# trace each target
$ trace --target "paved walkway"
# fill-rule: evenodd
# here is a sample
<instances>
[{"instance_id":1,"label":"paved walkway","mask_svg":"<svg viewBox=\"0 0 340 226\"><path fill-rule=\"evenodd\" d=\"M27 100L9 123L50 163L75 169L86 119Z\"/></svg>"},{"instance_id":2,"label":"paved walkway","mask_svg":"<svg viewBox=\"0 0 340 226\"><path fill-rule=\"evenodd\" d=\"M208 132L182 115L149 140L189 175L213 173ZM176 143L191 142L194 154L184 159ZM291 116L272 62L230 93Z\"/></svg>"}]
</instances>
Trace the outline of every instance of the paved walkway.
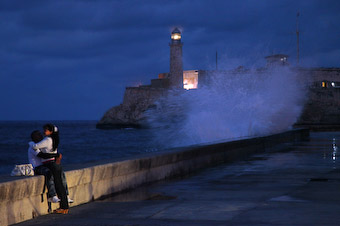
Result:
<instances>
[{"instance_id":1,"label":"paved walkway","mask_svg":"<svg viewBox=\"0 0 340 226\"><path fill-rule=\"evenodd\" d=\"M94 202L71 208L69 215L46 215L17 225L140 225L236 225L340 225L340 168L337 150L332 145L333 137L340 141L340 133L312 133L310 142L298 143L283 151L252 156L246 161L240 161L233 164L227 164L207 169L186 178L161 182L140 188L132 192L121 194L109 199Z\"/></svg>"}]
</instances>

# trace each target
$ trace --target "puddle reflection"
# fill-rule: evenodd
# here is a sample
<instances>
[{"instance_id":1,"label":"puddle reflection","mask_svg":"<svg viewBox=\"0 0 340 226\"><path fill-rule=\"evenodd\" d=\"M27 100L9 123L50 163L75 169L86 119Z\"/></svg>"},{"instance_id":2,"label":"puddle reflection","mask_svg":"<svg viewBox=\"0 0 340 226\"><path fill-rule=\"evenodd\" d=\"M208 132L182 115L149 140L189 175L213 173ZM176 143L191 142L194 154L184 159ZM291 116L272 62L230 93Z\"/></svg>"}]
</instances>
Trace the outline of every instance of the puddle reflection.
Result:
<instances>
[{"instance_id":1,"label":"puddle reflection","mask_svg":"<svg viewBox=\"0 0 340 226\"><path fill-rule=\"evenodd\" d=\"M337 139L333 138L332 149L333 147L332 158L334 163L337 158L337 150L338 148L336 144L336 140Z\"/></svg>"}]
</instances>

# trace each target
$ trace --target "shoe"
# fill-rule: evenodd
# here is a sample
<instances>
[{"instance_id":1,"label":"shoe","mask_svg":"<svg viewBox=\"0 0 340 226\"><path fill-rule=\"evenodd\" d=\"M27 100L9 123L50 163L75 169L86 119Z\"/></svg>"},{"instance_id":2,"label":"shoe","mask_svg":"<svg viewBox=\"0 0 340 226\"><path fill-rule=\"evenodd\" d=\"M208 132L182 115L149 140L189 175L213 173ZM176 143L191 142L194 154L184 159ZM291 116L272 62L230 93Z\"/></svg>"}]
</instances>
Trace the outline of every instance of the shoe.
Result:
<instances>
[{"instance_id":1,"label":"shoe","mask_svg":"<svg viewBox=\"0 0 340 226\"><path fill-rule=\"evenodd\" d=\"M62 209L61 208L54 210L53 213L58 214L68 214L68 210L70 209Z\"/></svg>"},{"instance_id":2,"label":"shoe","mask_svg":"<svg viewBox=\"0 0 340 226\"><path fill-rule=\"evenodd\" d=\"M68 203L73 203L75 201L73 200L68 196L67 195L68 201Z\"/></svg>"},{"instance_id":3,"label":"shoe","mask_svg":"<svg viewBox=\"0 0 340 226\"><path fill-rule=\"evenodd\" d=\"M61 201L57 196L52 196L54 197L48 198L48 202L57 203Z\"/></svg>"}]
</instances>

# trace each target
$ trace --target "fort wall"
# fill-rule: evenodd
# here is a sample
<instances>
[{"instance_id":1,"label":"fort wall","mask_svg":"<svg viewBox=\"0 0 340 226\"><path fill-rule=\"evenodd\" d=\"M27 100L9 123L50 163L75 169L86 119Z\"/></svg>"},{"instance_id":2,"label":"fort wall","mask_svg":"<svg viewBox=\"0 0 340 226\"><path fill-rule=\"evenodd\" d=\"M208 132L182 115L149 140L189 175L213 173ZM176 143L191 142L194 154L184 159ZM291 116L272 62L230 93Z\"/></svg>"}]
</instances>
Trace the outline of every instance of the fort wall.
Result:
<instances>
[{"instance_id":1,"label":"fort wall","mask_svg":"<svg viewBox=\"0 0 340 226\"><path fill-rule=\"evenodd\" d=\"M307 72L313 81L333 81L340 82L340 68L312 68L310 69L304 69L300 70L303 71Z\"/></svg>"},{"instance_id":2,"label":"fort wall","mask_svg":"<svg viewBox=\"0 0 340 226\"><path fill-rule=\"evenodd\" d=\"M307 100L305 104L303 112L300 118L297 123L297 126L306 126L312 129L322 130L324 129L329 130L340 129L340 68L317 68L303 69L303 68L298 70L302 80L309 84L309 88Z\"/></svg>"},{"instance_id":3,"label":"fort wall","mask_svg":"<svg viewBox=\"0 0 340 226\"><path fill-rule=\"evenodd\" d=\"M302 126L326 125L340 127L340 68L299 68L294 70L299 74L302 84L309 86L308 98L302 115L296 124ZM98 123L97 128L140 127L140 121L144 118L143 113L159 98L166 95L169 85L169 81L166 77L162 79L155 79L151 81L151 85L147 86L133 87L127 87L124 96L124 102L120 105L109 109ZM250 72L242 68L230 71L210 71L198 70L198 88L203 84L207 84L211 83L210 79L216 73L222 73L226 76L233 74L240 74ZM258 76L265 72L265 67L261 70L256 71L254 76Z\"/></svg>"},{"instance_id":4,"label":"fort wall","mask_svg":"<svg viewBox=\"0 0 340 226\"><path fill-rule=\"evenodd\" d=\"M142 86L138 87L127 87L125 91L124 96L123 103L108 110L97 124L97 128L105 129L108 128L136 127L140 127L140 121L143 120L143 113L158 99L162 96L166 95L168 89L160 88L155 88L151 86Z\"/></svg>"}]
</instances>

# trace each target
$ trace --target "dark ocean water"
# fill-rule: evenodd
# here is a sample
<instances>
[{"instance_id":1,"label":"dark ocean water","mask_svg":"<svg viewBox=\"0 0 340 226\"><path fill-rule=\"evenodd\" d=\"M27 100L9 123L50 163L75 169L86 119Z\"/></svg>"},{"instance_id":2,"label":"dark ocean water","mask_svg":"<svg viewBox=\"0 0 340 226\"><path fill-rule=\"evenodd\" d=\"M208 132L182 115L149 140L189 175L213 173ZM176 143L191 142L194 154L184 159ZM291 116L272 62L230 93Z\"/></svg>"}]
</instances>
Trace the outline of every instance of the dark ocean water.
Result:
<instances>
[{"instance_id":1,"label":"dark ocean water","mask_svg":"<svg viewBox=\"0 0 340 226\"><path fill-rule=\"evenodd\" d=\"M95 128L96 121L53 121L53 123L58 126L60 133L60 144L58 149L63 155L63 165L68 165L76 163L83 163L94 162L99 160L116 159L137 155L150 152L154 152L159 150L154 141L152 130L143 129L101 130ZM27 155L28 143L30 140L30 135L33 130L42 130L42 126L50 122L42 121L0 121L0 175L5 174L9 175L15 164L21 164L28 163Z\"/></svg>"},{"instance_id":2,"label":"dark ocean water","mask_svg":"<svg viewBox=\"0 0 340 226\"><path fill-rule=\"evenodd\" d=\"M169 144L158 141L160 131L148 129L132 129L110 130L100 130L95 128L96 121L55 121L51 122L43 121L0 121L0 175L9 175L16 164L23 164L28 163L27 155L28 143L30 140L30 135L33 130L42 130L42 126L47 123L52 123L58 126L60 133L60 144L58 149L63 155L62 164L67 167L84 163L91 163L124 159L153 152L160 152L164 150L164 147L169 147ZM324 145L333 150L335 144L336 146L336 151L332 154L337 156L337 147L340 139L340 132L319 132L317 133L311 133L311 138L321 140L326 143Z\"/></svg>"}]
</instances>

